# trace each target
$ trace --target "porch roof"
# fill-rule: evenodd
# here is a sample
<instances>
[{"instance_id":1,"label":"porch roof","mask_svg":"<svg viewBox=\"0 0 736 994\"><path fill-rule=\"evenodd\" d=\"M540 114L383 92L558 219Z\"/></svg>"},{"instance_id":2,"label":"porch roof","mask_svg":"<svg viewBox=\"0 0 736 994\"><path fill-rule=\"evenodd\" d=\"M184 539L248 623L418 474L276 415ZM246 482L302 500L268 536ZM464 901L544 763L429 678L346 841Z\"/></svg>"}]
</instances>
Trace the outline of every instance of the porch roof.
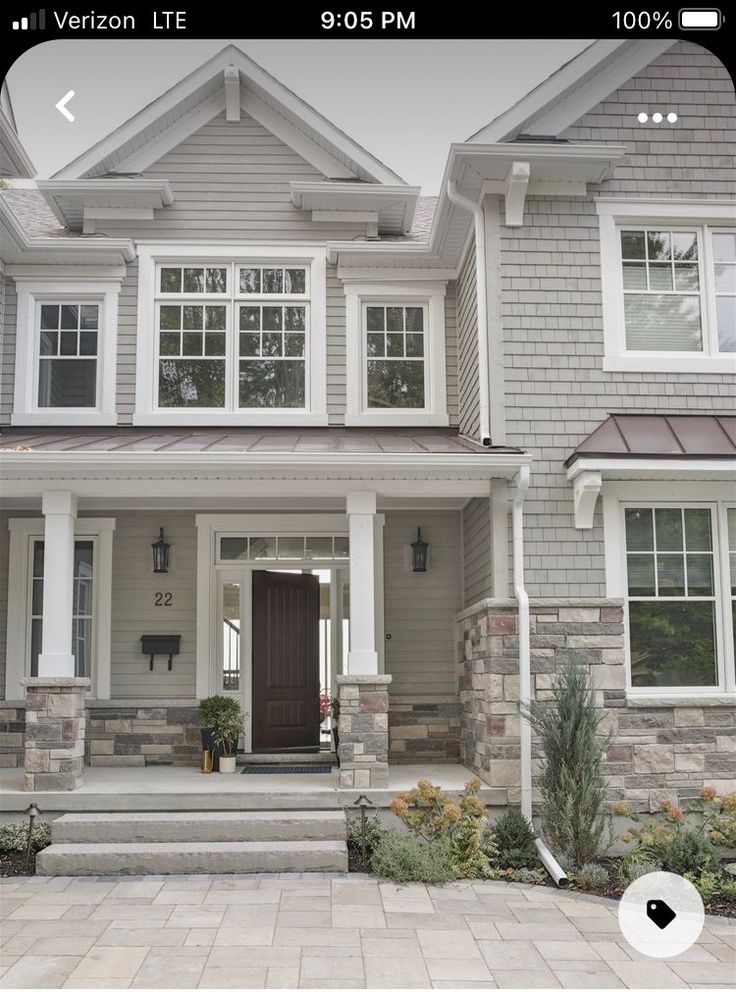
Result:
<instances>
[{"instance_id":1,"label":"porch roof","mask_svg":"<svg viewBox=\"0 0 736 994\"><path fill-rule=\"evenodd\" d=\"M488 496L491 478L512 479L532 458L520 448L501 446L485 447L451 429L425 428L221 428L211 427L156 430L137 427L83 429L10 428L0 432L0 470L5 496L32 497L47 489L70 489L82 496L128 496L173 494L199 496L242 494L242 480L247 480L250 493L284 495L283 480L298 480L301 496L329 493L336 497L355 488L354 481L384 494L420 493L426 496Z\"/></svg>"},{"instance_id":2,"label":"porch roof","mask_svg":"<svg viewBox=\"0 0 736 994\"><path fill-rule=\"evenodd\" d=\"M700 415L612 414L580 443L565 463L568 467L581 457L672 459L733 459L736 455L736 416Z\"/></svg>"}]
</instances>

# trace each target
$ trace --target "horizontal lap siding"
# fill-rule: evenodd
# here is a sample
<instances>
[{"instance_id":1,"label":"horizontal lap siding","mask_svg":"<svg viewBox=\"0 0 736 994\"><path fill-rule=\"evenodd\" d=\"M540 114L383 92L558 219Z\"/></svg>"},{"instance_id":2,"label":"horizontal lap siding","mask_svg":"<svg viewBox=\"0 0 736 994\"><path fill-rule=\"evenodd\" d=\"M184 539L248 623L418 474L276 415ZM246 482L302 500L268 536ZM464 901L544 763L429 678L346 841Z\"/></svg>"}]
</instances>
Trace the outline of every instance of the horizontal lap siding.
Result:
<instances>
[{"instance_id":1,"label":"horizontal lap siding","mask_svg":"<svg viewBox=\"0 0 736 994\"><path fill-rule=\"evenodd\" d=\"M465 505L462 514L464 585L464 606L469 606L481 599L493 595L493 586L491 552L490 509L490 498L474 498Z\"/></svg>"},{"instance_id":2,"label":"horizontal lap siding","mask_svg":"<svg viewBox=\"0 0 736 994\"><path fill-rule=\"evenodd\" d=\"M391 693L426 695L456 693L454 665L455 652L453 618L462 605L460 539L460 512L416 512L408 513L387 513L384 535L385 632L393 637L385 640L385 668L392 676ZM423 538L430 544L428 570L424 573L415 573L405 567L405 547L415 540L417 526L421 526Z\"/></svg>"},{"instance_id":3,"label":"horizontal lap siding","mask_svg":"<svg viewBox=\"0 0 736 994\"><path fill-rule=\"evenodd\" d=\"M479 430L478 360L477 339L478 330L477 317L477 286L475 264L475 245L472 239L469 248L461 265L456 286L457 341L457 383L459 427L461 432L469 436L477 435Z\"/></svg>"},{"instance_id":4,"label":"horizontal lap siding","mask_svg":"<svg viewBox=\"0 0 736 994\"><path fill-rule=\"evenodd\" d=\"M111 696L119 698L191 698L195 696L196 582L196 534L194 513L184 512L122 512L117 514L113 543L112 599ZM149 671L149 658L142 655L140 637L144 634L181 634L181 653L174 657L172 672L168 671L166 657L156 656L153 673ZM155 541L162 524L171 547L169 573L153 574L151 544ZM172 593L172 607L155 607L154 598L157 591Z\"/></svg>"},{"instance_id":5,"label":"horizontal lap siding","mask_svg":"<svg viewBox=\"0 0 736 994\"><path fill-rule=\"evenodd\" d=\"M3 333L0 342L0 425L9 424L13 408L16 342L16 328L17 298L14 281L8 277L4 277L4 296L2 322Z\"/></svg>"},{"instance_id":6,"label":"horizontal lap siding","mask_svg":"<svg viewBox=\"0 0 736 994\"><path fill-rule=\"evenodd\" d=\"M534 456L529 494L525 503L526 581L530 596L602 596L605 592L602 515L599 503L592 530L581 531L574 528L572 492L563 463L583 439L612 412L689 414L734 412L734 377L714 374L604 373L598 221L592 196L596 193L647 196L732 197L735 189L732 155L736 136L733 85L718 60L698 46L680 42L562 135L572 141L625 143L629 153L610 179L585 198L527 198L523 228L503 228L503 306L508 444L522 446ZM643 128L635 119L641 108L678 111L678 125Z\"/></svg>"}]
</instances>

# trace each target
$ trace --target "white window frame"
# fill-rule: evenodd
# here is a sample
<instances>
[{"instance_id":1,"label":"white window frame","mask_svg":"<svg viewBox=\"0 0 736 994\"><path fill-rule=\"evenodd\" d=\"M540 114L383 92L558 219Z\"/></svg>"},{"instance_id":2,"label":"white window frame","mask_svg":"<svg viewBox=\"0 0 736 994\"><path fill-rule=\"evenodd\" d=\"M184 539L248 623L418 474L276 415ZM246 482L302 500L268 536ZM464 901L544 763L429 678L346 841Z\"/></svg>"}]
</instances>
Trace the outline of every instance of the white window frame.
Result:
<instances>
[{"instance_id":1,"label":"white window frame","mask_svg":"<svg viewBox=\"0 0 736 994\"><path fill-rule=\"evenodd\" d=\"M15 518L11 517L7 523L10 534L9 561L15 565L9 576L8 599L8 624L7 628L5 694L7 700L21 700L24 695L20 681L30 673L31 551L33 541L44 541L44 518ZM93 652L90 697L101 700L110 699L112 560L113 534L115 527L115 518L78 518L75 522L75 540L88 540L94 542L93 633Z\"/></svg>"},{"instance_id":2,"label":"white window frame","mask_svg":"<svg viewBox=\"0 0 736 994\"><path fill-rule=\"evenodd\" d=\"M45 278L40 275L28 276L13 272L14 267L9 267L17 288L16 357L14 405L11 425L62 425L107 426L116 424L116 378L119 293L124 272L116 278L110 278L111 274L86 276L68 279L59 271L60 267L49 267L49 273ZM97 333L96 382L97 400L95 407L38 407L38 390L40 351L40 308L43 303L91 303L99 305L99 324Z\"/></svg>"},{"instance_id":3,"label":"white window frame","mask_svg":"<svg viewBox=\"0 0 736 994\"><path fill-rule=\"evenodd\" d=\"M648 481L644 489L640 482L616 482L604 482L603 511L607 597L622 600L624 605L626 692L630 698L675 698L679 699L726 698L736 701L736 680L729 572L728 537L726 526L726 509L734 504L732 484L718 482ZM716 624L716 645L718 684L711 687L632 687L631 679L625 522L624 514L626 507L706 507L710 509L713 533L714 579Z\"/></svg>"},{"instance_id":4,"label":"white window frame","mask_svg":"<svg viewBox=\"0 0 736 994\"><path fill-rule=\"evenodd\" d=\"M602 309L604 340L603 370L611 372L736 373L736 353L718 352L713 261L711 238L713 231L733 231L736 224L736 201L679 200L675 201L645 199L629 201L618 198L600 198L595 202L599 218ZM695 230L698 234L701 301L701 326L703 349L699 352L626 350L623 279L620 234L622 229L641 229L654 227L669 230Z\"/></svg>"},{"instance_id":5,"label":"white window frame","mask_svg":"<svg viewBox=\"0 0 736 994\"><path fill-rule=\"evenodd\" d=\"M318 245L249 245L245 248L236 244L198 244L146 243L139 246L138 317L135 424L156 426L217 425L301 425L322 426L328 424L326 390L326 248ZM242 293L232 284L241 266L268 266L269 262L277 267L307 268L307 293L303 295L279 295L272 298L274 303L293 304L301 301L307 308L307 326L305 346L305 408L237 408L234 384L236 380L234 365L239 363L238 337L235 308L249 299L261 303L269 299L267 295ZM156 317L157 306L162 300L188 302L194 297L203 304L221 303L230 308L229 355L226 359L226 406L219 408L162 408L158 406L158 335ZM161 294L157 288L157 274L162 266L203 266L218 262L229 268L227 294Z\"/></svg>"},{"instance_id":6,"label":"white window frame","mask_svg":"<svg viewBox=\"0 0 736 994\"><path fill-rule=\"evenodd\" d=\"M419 283L391 283L346 282L344 286L346 301L346 376L347 384L345 426L447 426L449 422L446 394L445 325L445 303L446 283L437 280ZM373 304L387 306L423 306L425 311L424 346L425 404L423 408L374 409L367 406L367 367L366 332L364 321L365 307Z\"/></svg>"}]
</instances>

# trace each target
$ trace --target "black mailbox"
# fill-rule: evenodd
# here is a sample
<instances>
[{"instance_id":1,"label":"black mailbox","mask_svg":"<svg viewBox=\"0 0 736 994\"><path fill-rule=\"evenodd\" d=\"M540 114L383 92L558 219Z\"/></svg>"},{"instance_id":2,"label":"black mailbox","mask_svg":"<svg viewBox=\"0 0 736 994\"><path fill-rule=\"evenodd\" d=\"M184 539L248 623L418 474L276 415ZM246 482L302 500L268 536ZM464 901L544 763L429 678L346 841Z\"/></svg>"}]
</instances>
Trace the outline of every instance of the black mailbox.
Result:
<instances>
[{"instance_id":1,"label":"black mailbox","mask_svg":"<svg viewBox=\"0 0 736 994\"><path fill-rule=\"evenodd\" d=\"M150 656L150 670L153 671L154 665L154 656L159 654L168 656L168 669L172 670L172 656L180 653L180 635L141 635L142 653Z\"/></svg>"}]
</instances>

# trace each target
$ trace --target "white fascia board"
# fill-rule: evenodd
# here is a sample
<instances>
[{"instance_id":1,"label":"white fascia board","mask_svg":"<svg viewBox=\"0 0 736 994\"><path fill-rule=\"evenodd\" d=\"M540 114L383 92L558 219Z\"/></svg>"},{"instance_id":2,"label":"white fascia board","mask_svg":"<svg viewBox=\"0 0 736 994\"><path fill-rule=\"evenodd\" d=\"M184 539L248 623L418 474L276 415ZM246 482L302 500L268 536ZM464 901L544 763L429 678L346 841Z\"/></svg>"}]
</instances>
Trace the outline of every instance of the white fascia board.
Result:
<instances>
[{"instance_id":1,"label":"white fascia board","mask_svg":"<svg viewBox=\"0 0 736 994\"><path fill-rule=\"evenodd\" d=\"M127 155L120 155L120 162L129 157L132 144L141 133L164 119L182 103L217 77L224 83L224 70L229 67L237 69L241 75L241 91L251 92L270 105L287 121L307 134L313 132L315 144L323 144L326 150L350 164L354 171L378 183L403 183L402 178L388 168L257 64L235 45L230 44L176 84L91 148L54 175L58 179L77 178L91 172L103 161L112 158L128 146Z\"/></svg>"},{"instance_id":2,"label":"white fascia board","mask_svg":"<svg viewBox=\"0 0 736 994\"><path fill-rule=\"evenodd\" d=\"M378 211L342 210L312 210L312 220L316 222L325 223L343 223L378 224Z\"/></svg>"},{"instance_id":3,"label":"white fascia board","mask_svg":"<svg viewBox=\"0 0 736 994\"><path fill-rule=\"evenodd\" d=\"M106 180L92 179L88 180L39 180L36 185L54 214L63 226L73 228L80 211L75 211L73 215L65 209L65 204L72 204L81 209L82 216L86 210L98 208L133 209L161 209L174 203L174 195L168 180L164 179L112 179Z\"/></svg>"},{"instance_id":4,"label":"white fascia board","mask_svg":"<svg viewBox=\"0 0 736 994\"><path fill-rule=\"evenodd\" d=\"M292 204L299 209L308 210L332 210L351 209L380 210L375 201L395 201L404 203L404 226L408 222L410 228L421 187L391 184L374 184L343 182L338 183L326 181L290 181L290 187Z\"/></svg>"},{"instance_id":5,"label":"white fascia board","mask_svg":"<svg viewBox=\"0 0 736 994\"><path fill-rule=\"evenodd\" d=\"M97 265L118 265L136 260L135 244L130 239L97 237L79 238L55 237L33 237L28 234L4 200L0 197L0 226L16 248L18 259L12 262L32 262L42 256L52 255L61 262L68 264L75 261L75 257L86 256L99 250L100 254ZM11 263L10 254L3 249L3 254L6 262Z\"/></svg>"},{"instance_id":6,"label":"white fascia board","mask_svg":"<svg viewBox=\"0 0 736 994\"><path fill-rule=\"evenodd\" d=\"M360 267L361 266L348 267L338 266L337 275L342 282L372 283L383 283L395 281L450 281L455 279L457 275L457 268L412 268L398 264L396 268Z\"/></svg>"},{"instance_id":7,"label":"white fascia board","mask_svg":"<svg viewBox=\"0 0 736 994\"><path fill-rule=\"evenodd\" d=\"M648 197L632 199L599 196L595 198L596 211L599 216L615 217L618 221L650 219L657 221L665 218L671 222L697 220L705 222L709 220L719 220L736 221L736 200L696 198L656 198Z\"/></svg>"},{"instance_id":8,"label":"white fascia board","mask_svg":"<svg viewBox=\"0 0 736 994\"><path fill-rule=\"evenodd\" d=\"M536 87L513 106L470 137L469 142L495 142L511 140L521 133L556 136L621 86L674 44L673 38L637 40L598 40Z\"/></svg>"},{"instance_id":9,"label":"white fascia board","mask_svg":"<svg viewBox=\"0 0 736 994\"><path fill-rule=\"evenodd\" d=\"M2 109L0 110L0 134L4 152L9 159L9 164L17 177L32 178L36 176L36 170L21 142L12 122Z\"/></svg>"},{"instance_id":10,"label":"white fascia board","mask_svg":"<svg viewBox=\"0 0 736 994\"><path fill-rule=\"evenodd\" d=\"M567 480L574 481L582 474L589 472L599 473L603 480L637 480L677 479L686 480L736 480L736 459L729 458L645 457L605 457L583 456L576 459L567 469Z\"/></svg>"}]
</instances>

